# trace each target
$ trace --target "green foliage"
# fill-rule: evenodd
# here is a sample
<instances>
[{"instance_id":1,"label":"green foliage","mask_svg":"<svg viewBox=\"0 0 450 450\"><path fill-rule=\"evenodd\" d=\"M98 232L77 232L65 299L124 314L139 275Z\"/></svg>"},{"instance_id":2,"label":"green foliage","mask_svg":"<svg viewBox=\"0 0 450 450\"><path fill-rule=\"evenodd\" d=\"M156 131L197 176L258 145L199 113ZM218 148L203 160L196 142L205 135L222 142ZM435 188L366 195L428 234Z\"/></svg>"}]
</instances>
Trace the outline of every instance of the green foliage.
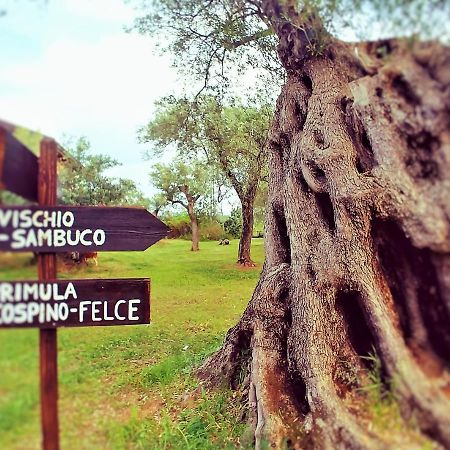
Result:
<instances>
[{"instance_id":1,"label":"green foliage","mask_svg":"<svg viewBox=\"0 0 450 450\"><path fill-rule=\"evenodd\" d=\"M219 171L235 191L246 211L251 211L261 179L267 170L267 159L266 142L270 122L273 111L269 104L247 103L236 101L225 106L212 96L199 96L194 101L169 97L160 101L156 117L140 133L140 142L152 142L156 144L156 151L162 151L171 145L175 145L180 156L195 162L197 157L205 157L213 174L217 177ZM216 185L226 184L215 182Z\"/></svg>"},{"instance_id":2,"label":"green foliage","mask_svg":"<svg viewBox=\"0 0 450 450\"><path fill-rule=\"evenodd\" d=\"M175 214L165 214L162 218L165 224L169 227L171 231L168 237L172 239L179 238L191 240L191 231L190 220L188 216L185 212ZM216 241L226 237L230 237L224 230L222 225L216 217L202 216L202 214L199 218L200 236L200 240L205 241L211 240Z\"/></svg>"},{"instance_id":3,"label":"green foliage","mask_svg":"<svg viewBox=\"0 0 450 450\"><path fill-rule=\"evenodd\" d=\"M188 164L178 159L169 164L155 164L150 175L151 180L154 186L161 191L161 193L165 198L167 203L182 205L187 211L190 203L195 204L205 197L209 188L209 173L204 163L195 160L192 164Z\"/></svg>"},{"instance_id":4,"label":"green foliage","mask_svg":"<svg viewBox=\"0 0 450 450\"><path fill-rule=\"evenodd\" d=\"M180 2L171 0L148 0L138 2L143 15L134 22L134 28L141 33L162 38L155 40L161 44L161 50L172 54L174 64L184 76L189 75L200 82L193 88L198 91L209 88L219 92L229 91L232 79L236 85L242 84L242 78L245 73L251 76L253 88L257 86L262 90L277 91L276 85L280 83L283 77L280 65L275 52L276 40L272 29L264 15L259 1L225 0L193 0ZM265 80L258 83L257 79L261 71L266 75ZM248 71L249 67L258 67L259 71ZM241 78L241 84L237 78Z\"/></svg>"},{"instance_id":5,"label":"green foliage","mask_svg":"<svg viewBox=\"0 0 450 450\"><path fill-rule=\"evenodd\" d=\"M164 208L167 204L167 200L166 196L162 193L157 193L150 199L149 206L151 211L157 216L159 215L159 214Z\"/></svg>"},{"instance_id":6,"label":"green foliage","mask_svg":"<svg viewBox=\"0 0 450 450\"><path fill-rule=\"evenodd\" d=\"M43 137L41 133L30 130L26 128L17 126L14 130L14 136L36 155L39 156L40 152L40 144Z\"/></svg>"},{"instance_id":7,"label":"green foliage","mask_svg":"<svg viewBox=\"0 0 450 450\"><path fill-rule=\"evenodd\" d=\"M105 175L105 171L119 165L119 163L111 157L99 154L91 154L90 143L84 138L80 138L73 148L67 151L74 161L70 166L63 169L59 176L62 202L67 204L78 205L124 205L129 206L146 204L147 202L143 195L137 188L133 181L128 179L112 177Z\"/></svg>"},{"instance_id":8,"label":"green foliage","mask_svg":"<svg viewBox=\"0 0 450 450\"><path fill-rule=\"evenodd\" d=\"M15 194L8 191L6 191L0 190L0 206L1 204L10 205L22 205L27 203L27 201L21 197Z\"/></svg>"},{"instance_id":9,"label":"green foliage","mask_svg":"<svg viewBox=\"0 0 450 450\"><path fill-rule=\"evenodd\" d=\"M186 212L182 212L177 214L165 215L163 219L165 224L171 229L170 233L168 237L173 238L187 237L191 232L191 226L189 217Z\"/></svg>"},{"instance_id":10,"label":"green foliage","mask_svg":"<svg viewBox=\"0 0 450 450\"><path fill-rule=\"evenodd\" d=\"M151 142L155 143L160 152L172 144L176 145L180 155L189 158L206 156L208 163L218 168L229 181L241 199L254 196L265 167L267 157L265 147L269 125L273 111L271 106L267 104L260 105L256 104L243 105L237 101L227 106L222 106L213 96L201 96L194 101L169 97L162 99L159 103L155 118L144 128L140 132L140 141L144 143Z\"/></svg>"},{"instance_id":11,"label":"green foliage","mask_svg":"<svg viewBox=\"0 0 450 450\"><path fill-rule=\"evenodd\" d=\"M227 235L223 227L219 221L215 218L205 218L200 220L200 239L203 241L217 241L226 237Z\"/></svg>"},{"instance_id":12,"label":"green foliage","mask_svg":"<svg viewBox=\"0 0 450 450\"><path fill-rule=\"evenodd\" d=\"M391 405L395 400L392 389L393 387L390 382L388 385L383 378L382 369L383 366L379 357L374 349L368 356L362 356L361 358L367 361L370 367L366 374L368 378L369 382L359 389L367 394L373 404L382 406Z\"/></svg>"},{"instance_id":13,"label":"green foliage","mask_svg":"<svg viewBox=\"0 0 450 450\"><path fill-rule=\"evenodd\" d=\"M230 216L224 223L224 228L226 233L235 238L240 237L242 230L242 213L240 208L234 208L231 212Z\"/></svg>"}]
</instances>

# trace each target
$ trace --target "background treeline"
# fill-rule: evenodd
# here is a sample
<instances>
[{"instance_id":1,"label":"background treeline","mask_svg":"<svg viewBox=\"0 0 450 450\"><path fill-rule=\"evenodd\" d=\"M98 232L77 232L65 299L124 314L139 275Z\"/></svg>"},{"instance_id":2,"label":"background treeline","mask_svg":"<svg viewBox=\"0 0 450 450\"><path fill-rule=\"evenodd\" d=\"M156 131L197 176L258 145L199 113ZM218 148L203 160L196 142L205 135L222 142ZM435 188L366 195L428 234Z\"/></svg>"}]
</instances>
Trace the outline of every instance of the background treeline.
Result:
<instances>
[{"instance_id":1,"label":"background treeline","mask_svg":"<svg viewBox=\"0 0 450 450\"><path fill-rule=\"evenodd\" d=\"M220 215L214 216L202 215L199 217L200 241L205 241L227 239L239 239L242 232L242 216L239 208L234 208L229 215ZM181 212L177 213L166 212L160 217L171 230L168 239L180 239L192 240L192 231L189 216L185 213ZM252 238L262 238L264 225L263 217L259 218L259 213L258 218L255 222Z\"/></svg>"},{"instance_id":2,"label":"background treeline","mask_svg":"<svg viewBox=\"0 0 450 450\"><path fill-rule=\"evenodd\" d=\"M59 164L58 196L60 204L75 205L121 206L143 206L156 215L168 225L171 231L168 237L172 239L183 239L195 241L194 250L198 250L200 241L228 239L241 239L243 231L243 221L242 208L237 205L239 199L229 179L235 177L234 182L242 184L241 195L245 196L244 187L256 181L245 179L253 161L248 162L246 168L239 167L245 157L250 158L241 151L235 149L235 155L228 154L222 165L212 162L213 156L207 161L197 154L188 158L178 155L167 163L149 164L149 181L157 191L151 198L147 197L130 178L111 176L111 170L120 171L120 163L109 156L95 152L86 137L75 139L68 139L63 144L65 151L64 162ZM267 183L259 178L266 168L262 163L256 177L257 185L255 193L251 193L251 212L253 223L250 237L263 237L265 202L267 194ZM15 133L17 138L35 153L39 153L40 134L18 127ZM159 114L153 122L139 132L143 141L151 140L150 133L155 139L155 127L159 127L159 136L166 132L167 123L161 123L168 118L166 111L163 115ZM3 190L0 195L0 204L22 204L24 200ZM230 200L226 206L228 214L223 214L225 200ZM153 159L154 155L149 151L145 160ZM236 108L232 114L241 114L242 110ZM223 165L230 171L227 178ZM234 172L230 176L232 163ZM233 156L239 161L232 161ZM236 128L240 124L235 122Z\"/></svg>"}]
</instances>

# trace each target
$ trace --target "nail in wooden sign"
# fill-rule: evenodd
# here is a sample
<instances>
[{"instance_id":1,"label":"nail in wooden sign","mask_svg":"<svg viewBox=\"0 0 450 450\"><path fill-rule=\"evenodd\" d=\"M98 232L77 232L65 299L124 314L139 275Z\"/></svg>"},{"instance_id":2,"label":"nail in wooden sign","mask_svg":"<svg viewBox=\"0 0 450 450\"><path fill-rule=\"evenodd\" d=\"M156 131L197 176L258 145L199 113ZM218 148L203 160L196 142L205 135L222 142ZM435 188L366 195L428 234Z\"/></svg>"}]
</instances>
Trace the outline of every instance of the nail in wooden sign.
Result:
<instances>
[{"instance_id":1,"label":"nail in wooden sign","mask_svg":"<svg viewBox=\"0 0 450 450\"><path fill-rule=\"evenodd\" d=\"M0 128L0 189L5 189L34 202L38 200L38 158L10 133L10 132Z\"/></svg>"},{"instance_id":2,"label":"nail in wooden sign","mask_svg":"<svg viewBox=\"0 0 450 450\"><path fill-rule=\"evenodd\" d=\"M46 328L127 325L146 324L150 323L150 279L110 279L108 280L27 281L16 281L0 282L0 328Z\"/></svg>"},{"instance_id":3,"label":"nail in wooden sign","mask_svg":"<svg viewBox=\"0 0 450 450\"><path fill-rule=\"evenodd\" d=\"M32 207L0 207L0 251L21 252L25 251L42 252L65 252L78 251L82 252L115 251L143 251L167 235L170 229L162 222L143 208L109 207L67 207L63 206L49 207L34 206Z\"/></svg>"}]
</instances>

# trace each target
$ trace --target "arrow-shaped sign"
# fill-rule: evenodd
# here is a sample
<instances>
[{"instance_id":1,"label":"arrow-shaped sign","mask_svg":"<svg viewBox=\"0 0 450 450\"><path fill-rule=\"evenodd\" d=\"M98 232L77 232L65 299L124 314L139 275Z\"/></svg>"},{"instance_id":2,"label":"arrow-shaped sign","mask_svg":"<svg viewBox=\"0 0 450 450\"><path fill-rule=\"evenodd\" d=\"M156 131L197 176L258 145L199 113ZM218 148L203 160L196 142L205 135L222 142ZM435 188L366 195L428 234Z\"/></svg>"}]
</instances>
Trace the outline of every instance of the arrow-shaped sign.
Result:
<instances>
[{"instance_id":1,"label":"arrow-shaped sign","mask_svg":"<svg viewBox=\"0 0 450 450\"><path fill-rule=\"evenodd\" d=\"M86 252L111 251L143 251L167 235L170 229L162 222L143 208L117 207L91 207L69 206L47 207L31 206L33 207L0 207L0 251L25 252L69 252L73 251Z\"/></svg>"}]
</instances>

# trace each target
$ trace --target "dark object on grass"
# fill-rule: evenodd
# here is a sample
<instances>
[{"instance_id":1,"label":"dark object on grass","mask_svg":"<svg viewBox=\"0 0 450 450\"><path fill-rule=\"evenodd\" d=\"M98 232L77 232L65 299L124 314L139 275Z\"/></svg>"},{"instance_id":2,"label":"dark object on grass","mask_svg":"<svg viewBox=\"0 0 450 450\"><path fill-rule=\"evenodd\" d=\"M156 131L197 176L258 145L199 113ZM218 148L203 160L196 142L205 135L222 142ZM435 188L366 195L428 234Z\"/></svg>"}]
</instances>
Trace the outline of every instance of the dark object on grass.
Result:
<instances>
[{"instance_id":1,"label":"dark object on grass","mask_svg":"<svg viewBox=\"0 0 450 450\"><path fill-rule=\"evenodd\" d=\"M90 260L91 261L93 262L95 266L98 266L97 252L71 252L71 253L67 255L70 255L70 261L74 264L79 264L83 263L87 265L89 265Z\"/></svg>"}]
</instances>

